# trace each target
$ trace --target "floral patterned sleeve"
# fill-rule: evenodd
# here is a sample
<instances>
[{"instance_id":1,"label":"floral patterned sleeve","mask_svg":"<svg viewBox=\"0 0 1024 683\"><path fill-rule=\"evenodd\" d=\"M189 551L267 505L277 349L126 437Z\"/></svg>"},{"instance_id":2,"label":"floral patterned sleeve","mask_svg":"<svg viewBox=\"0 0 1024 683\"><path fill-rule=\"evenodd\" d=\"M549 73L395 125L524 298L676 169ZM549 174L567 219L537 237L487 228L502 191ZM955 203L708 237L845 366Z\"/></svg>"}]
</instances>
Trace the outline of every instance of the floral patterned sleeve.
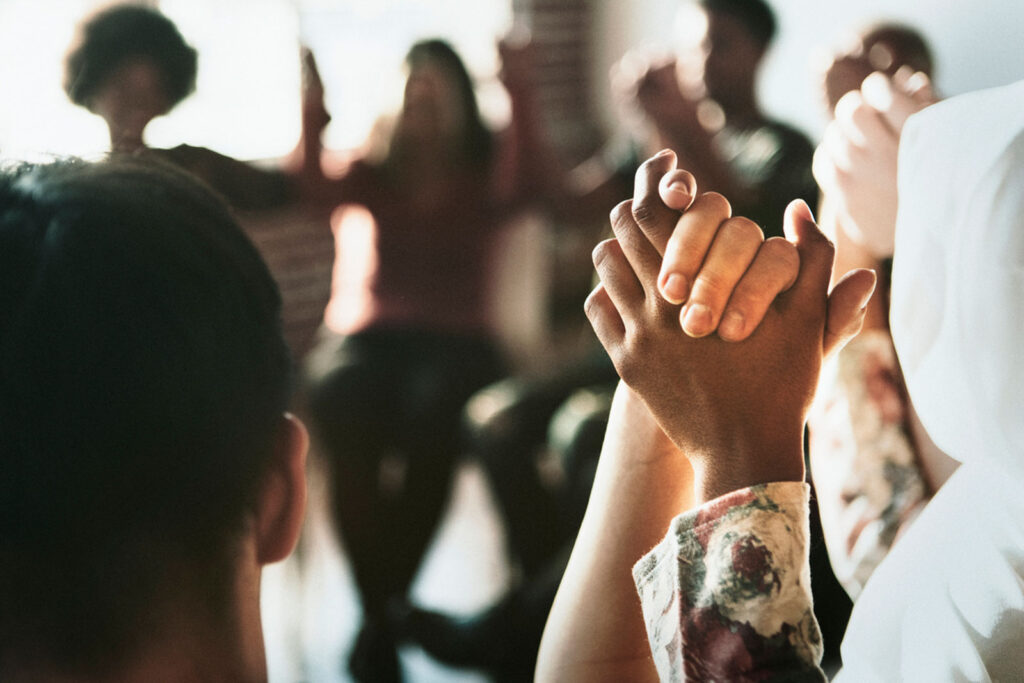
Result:
<instances>
[{"instance_id":1,"label":"floral patterned sleeve","mask_svg":"<svg viewBox=\"0 0 1024 683\"><path fill-rule=\"evenodd\" d=\"M739 681L826 681L818 665L823 651L820 632L813 614L808 561L808 486L800 482L777 482L735 491L675 518L665 539L633 568L654 661L662 682L722 680Z\"/></svg>"},{"instance_id":2,"label":"floral patterned sleeve","mask_svg":"<svg viewBox=\"0 0 1024 683\"><path fill-rule=\"evenodd\" d=\"M927 488L918 465L908 426L908 407L891 338L886 331L868 330L853 340L823 370L816 400L810 416L810 468L819 507L825 539L834 573L854 600L899 535L928 502Z\"/></svg>"}]
</instances>

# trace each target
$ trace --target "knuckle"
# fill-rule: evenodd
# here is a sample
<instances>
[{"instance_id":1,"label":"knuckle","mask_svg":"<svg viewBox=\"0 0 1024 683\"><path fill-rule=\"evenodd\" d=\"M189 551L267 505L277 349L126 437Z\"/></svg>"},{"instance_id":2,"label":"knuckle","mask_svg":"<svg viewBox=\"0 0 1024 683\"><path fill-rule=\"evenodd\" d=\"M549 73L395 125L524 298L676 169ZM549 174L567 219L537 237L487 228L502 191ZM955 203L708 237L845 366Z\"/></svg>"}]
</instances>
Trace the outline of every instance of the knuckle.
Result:
<instances>
[{"instance_id":1,"label":"knuckle","mask_svg":"<svg viewBox=\"0 0 1024 683\"><path fill-rule=\"evenodd\" d=\"M610 222L614 230L617 232L620 226L633 220L632 213L632 207L633 201L630 199L621 202L613 208L609 215Z\"/></svg>"},{"instance_id":2,"label":"knuckle","mask_svg":"<svg viewBox=\"0 0 1024 683\"><path fill-rule=\"evenodd\" d=\"M727 298L731 291L733 283L722 274L716 271L702 271L695 282L691 296L692 301L704 303L713 303Z\"/></svg>"},{"instance_id":3,"label":"knuckle","mask_svg":"<svg viewBox=\"0 0 1024 683\"><path fill-rule=\"evenodd\" d=\"M745 217L733 217L724 223L721 230L729 239L745 243L754 243L761 244L764 240L764 234L762 229L753 221Z\"/></svg>"},{"instance_id":4,"label":"knuckle","mask_svg":"<svg viewBox=\"0 0 1024 683\"><path fill-rule=\"evenodd\" d=\"M645 196L639 200L635 200L632 204L632 216L635 222L639 225L645 225L651 223L656 217L657 210L651 198Z\"/></svg>"},{"instance_id":5,"label":"knuckle","mask_svg":"<svg viewBox=\"0 0 1024 683\"><path fill-rule=\"evenodd\" d=\"M664 171L673 155L668 152L668 149L663 151L645 160L638 168L635 177L638 180L643 180L652 174Z\"/></svg>"},{"instance_id":6,"label":"knuckle","mask_svg":"<svg viewBox=\"0 0 1024 683\"><path fill-rule=\"evenodd\" d=\"M766 307L764 299L766 293L763 289L755 291L750 288L745 287L737 290L729 300L726 312L736 311L741 313L745 318L749 319L753 318L755 314Z\"/></svg>"},{"instance_id":7,"label":"knuckle","mask_svg":"<svg viewBox=\"0 0 1024 683\"><path fill-rule=\"evenodd\" d=\"M646 325L635 325L627 337L627 347L631 355L638 358L642 358L649 353L654 345L656 333L653 329Z\"/></svg>"},{"instance_id":8,"label":"knuckle","mask_svg":"<svg viewBox=\"0 0 1024 683\"><path fill-rule=\"evenodd\" d=\"M639 166L635 175L636 179L642 179L655 170L658 164L659 157L654 156L647 159Z\"/></svg>"},{"instance_id":9,"label":"knuckle","mask_svg":"<svg viewBox=\"0 0 1024 683\"><path fill-rule=\"evenodd\" d=\"M722 195L716 192L706 192L700 196L701 202L708 211L713 214L722 216L723 220L731 217L732 208L730 202Z\"/></svg>"},{"instance_id":10,"label":"knuckle","mask_svg":"<svg viewBox=\"0 0 1024 683\"><path fill-rule=\"evenodd\" d=\"M591 291L584 301L583 310L588 319L592 321L599 315L599 305L598 301L599 293L599 288L596 288Z\"/></svg>"},{"instance_id":11,"label":"knuckle","mask_svg":"<svg viewBox=\"0 0 1024 683\"><path fill-rule=\"evenodd\" d=\"M799 268L799 252L794 244L781 237L772 237L766 240L762 248L766 257L779 264L783 267L790 270Z\"/></svg>"},{"instance_id":12,"label":"knuckle","mask_svg":"<svg viewBox=\"0 0 1024 683\"><path fill-rule=\"evenodd\" d=\"M592 252L592 261L595 266L599 266L608 258L616 240L612 239L608 239L602 241L595 246Z\"/></svg>"}]
</instances>

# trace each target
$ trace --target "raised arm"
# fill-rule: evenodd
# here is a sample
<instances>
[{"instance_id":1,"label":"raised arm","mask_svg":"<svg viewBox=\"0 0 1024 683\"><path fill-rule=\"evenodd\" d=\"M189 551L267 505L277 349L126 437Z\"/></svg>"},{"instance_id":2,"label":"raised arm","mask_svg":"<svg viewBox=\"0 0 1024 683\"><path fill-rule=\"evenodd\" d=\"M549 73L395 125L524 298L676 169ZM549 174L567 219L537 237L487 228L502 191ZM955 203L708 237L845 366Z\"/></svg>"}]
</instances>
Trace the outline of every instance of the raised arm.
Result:
<instances>
[{"instance_id":1,"label":"raised arm","mask_svg":"<svg viewBox=\"0 0 1024 683\"><path fill-rule=\"evenodd\" d=\"M497 47L501 61L500 79L509 96L511 107L511 120L508 128L499 135L499 144L495 170L495 190L499 202L514 206L532 203L556 203L565 192L568 175L554 147L548 139L543 125L535 78L535 47L526 32L514 31L498 42Z\"/></svg>"},{"instance_id":2,"label":"raised arm","mask_svg":"<svg viewBox=\"0 0 1024 683\"><path fill-rule=\"evenodd\" d=\"M765 271L792 271L794 261L759 256L764 239L729 216L728 203L718 195L704 195L689 205L695 190L691 176L672 170L676 158L669 152L647 162L638 173L636 198L612 212L616 239L601 244L594 254L602 282L587 302L588 316L630 390L620 388L591 503L541 645L538 680L653 679L652 667L671 680L695 674L682 661L695 656L706 674L726 675L763 670L808 673L818 679L806 570L801 432L823 352L858 328L860 312L873 284L873 275L862 270L827 297L832 248L816 229L805 207L793 207L787 219L802 266L797 277L780 277ZM717 560L699 564L737 576L727 543L724 555L702 545L723 520L743 528L762 504L782 515L768 518L790 522L794 534L775 534L780 581L724 605L721 587L713 581L695 581L679 544L702 538L695 555ZM684 301L724 307L726 303L708 298L715 282L725 290L757 292L746 282L776 282L777 292L792 284L764 314L764 322L741 343L727 342L715 335L693 339L680 328L683 307L661 297L658 275L666 247L671 257L664 264L688 275ZM714 630L706 612L690 609L705 599L734 615L747 609L759 639L737 660L738 649L714 651L721 639L700 637ZM630 552L664 534L668 518L687 509L693 482L696 502L712 501L673 527L673 535L636 569L644 619L621 592ZM689 235L692 250L702 255L692 273L679 266L680 235ZM637 395L675 446L652 437L651 417L639 410ZM755 558L766 547L764 529L747 529ZM649 645L646 655L637 650L645 619ZM760 304L756 296L742 301L753 313ZM744 252L745 266L735 269L736 251ZM674 208L689 208L681 215L659 199L663 195ZM730 272L731 281L714 273ZM691 481L683 461L693 468ZM608 591L595 596L590 587Z\"/></svg>"}]
</instances>

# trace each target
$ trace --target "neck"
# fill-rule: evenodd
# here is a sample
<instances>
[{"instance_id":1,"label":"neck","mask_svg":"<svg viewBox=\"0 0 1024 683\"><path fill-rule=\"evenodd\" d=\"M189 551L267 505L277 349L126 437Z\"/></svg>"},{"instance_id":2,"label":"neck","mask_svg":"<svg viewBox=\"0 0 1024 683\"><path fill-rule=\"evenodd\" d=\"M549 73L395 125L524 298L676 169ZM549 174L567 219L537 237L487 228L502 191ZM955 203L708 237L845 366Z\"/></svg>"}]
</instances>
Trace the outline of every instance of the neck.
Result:
<instances>
[{"instance_id":1,"label":"neck","mask_svg":"<svg viewBox=\"0 0 1024 683\"><path fill-rule=\"evenodd\" d=\"M132 153L144 147L142 131L134 132L127 132L121 129L116 129L110 126L109 130L110 140L110 148L112 152L123 153Z\"/></svg>"},{"instance_id":2,"label":"neck","mask_svg":"<svg viewBox=\"0 0 1024 683\"><path fill-rule=\"evenodd\" d=\"M44 663L27 666L16 662L0 667L0 679L17 683L132 683L138 681L160 681L168 683L266 683L267 674L259 606L260 586L259 565L253 564L248 571L242 567L236 580L233 606L228 617L219 620L204 614L198 617L192 609L172 607L164 611L161 623L132 657L114 669L100 674L69 674Z\"/></svg>"},{"instance_id":3,"label":"neck","mask_svg":"<svg viewBox=\"0 0 1024 683\"><path fill-rule=\"evenodd\" d=\"M719 102L725 115L727 124L731 126L741 126L762 121L764 117L759 108L752 89L750 92L730 98L728 102Z\"/></svg>"}]
</instances>

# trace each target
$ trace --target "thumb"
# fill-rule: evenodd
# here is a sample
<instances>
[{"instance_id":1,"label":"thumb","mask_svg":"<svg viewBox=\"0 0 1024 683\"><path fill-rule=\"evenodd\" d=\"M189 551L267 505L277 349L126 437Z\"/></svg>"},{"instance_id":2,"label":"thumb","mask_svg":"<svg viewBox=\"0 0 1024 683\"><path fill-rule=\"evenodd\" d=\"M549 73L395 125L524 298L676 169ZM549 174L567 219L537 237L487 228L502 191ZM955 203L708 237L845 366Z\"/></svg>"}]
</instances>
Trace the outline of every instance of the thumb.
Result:
<instances>
[{"instance_id":1,"label":"thumb","mask_svg":"<svg viewBox=\"0 0 1024 683\"><path fill-rule=\"evenodd\" d=\"M808 206L802 199L791 201L787 208L784 219L784 230L787 238L796 245L800 258L800 271L795 283L790 291L793 299L800 306L811 306L820 311L824 306L832 271L835 250L833 244L818 227Z\"/></svg>"},{"instance_id":2,"label":"thumb","mask_svg":"<svg viewBox=\"0 0 1024 683\"><path fill-rule=\"evenodd\" d=\"M826 322L823 343L823 354L827 356L839 350L851 339L859 333L863 323L867 304L875 289L877 278L874 270L858 269L848 273L837 283L828 297Z\"/></svg>"}]
</instances>

